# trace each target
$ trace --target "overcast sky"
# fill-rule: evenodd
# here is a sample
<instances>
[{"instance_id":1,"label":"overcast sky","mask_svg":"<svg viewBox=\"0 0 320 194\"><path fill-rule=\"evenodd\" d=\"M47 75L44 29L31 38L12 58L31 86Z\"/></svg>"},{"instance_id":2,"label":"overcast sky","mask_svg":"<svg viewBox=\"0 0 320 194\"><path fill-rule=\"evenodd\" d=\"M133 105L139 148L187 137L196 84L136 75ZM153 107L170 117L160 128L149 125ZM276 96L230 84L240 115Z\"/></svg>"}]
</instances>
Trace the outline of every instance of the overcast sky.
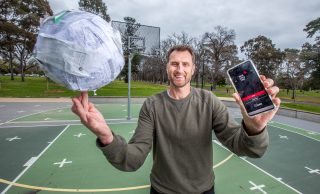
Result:
<instances>
[{"instance_id":1,"label":"overcast sky","mask_svg":"<svg viewBox=\"0 0 320 194\"><path fill-rule=\"evenodd\" d=\"M236 43L239 47L246 41L259 35L263 35L271 39L277 48L285 49L286 48L301 48L302 44L306 42L313 42L314 38L310 39L306 39L306 34L303 30L308 22L320 17L320 0L252 0L103 0L107 6L109 14L112 20L123 21L123 17L127 16L134 17L140 24L161 27L161 39L165 39L169 35L173 33L180 33L183 31L194 37L199 37L205 32L213 31L215 26L220 25L236 31ZM78 9L78 0L49 0L50 5L54 13L67 9Z\"/></svg>"}]
</instances>

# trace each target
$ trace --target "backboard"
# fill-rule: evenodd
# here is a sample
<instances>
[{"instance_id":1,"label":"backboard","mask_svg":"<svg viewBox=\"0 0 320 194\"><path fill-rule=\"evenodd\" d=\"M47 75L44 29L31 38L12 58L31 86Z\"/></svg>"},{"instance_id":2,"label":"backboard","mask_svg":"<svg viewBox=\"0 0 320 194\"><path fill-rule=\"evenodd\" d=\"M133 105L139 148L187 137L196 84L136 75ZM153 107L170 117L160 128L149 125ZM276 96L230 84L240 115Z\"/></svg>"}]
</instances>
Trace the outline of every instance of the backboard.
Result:
<instances>
[{"instance_id":1,"label":"backboard","mask_svg":"<svg viewBox=\"0 0 320 194\"><path fill-rule=\"evenodd\" d=\"M120 32L122 39L123 44L123 48L125 52L130 50L131 53L133 49L139 52L147 55L151 55L156 52L160 50L160 27L149 26L145 25L128 23L124 22L116 21L112 21L112 27L116 29Z\"/></svg>"}]
</instances>

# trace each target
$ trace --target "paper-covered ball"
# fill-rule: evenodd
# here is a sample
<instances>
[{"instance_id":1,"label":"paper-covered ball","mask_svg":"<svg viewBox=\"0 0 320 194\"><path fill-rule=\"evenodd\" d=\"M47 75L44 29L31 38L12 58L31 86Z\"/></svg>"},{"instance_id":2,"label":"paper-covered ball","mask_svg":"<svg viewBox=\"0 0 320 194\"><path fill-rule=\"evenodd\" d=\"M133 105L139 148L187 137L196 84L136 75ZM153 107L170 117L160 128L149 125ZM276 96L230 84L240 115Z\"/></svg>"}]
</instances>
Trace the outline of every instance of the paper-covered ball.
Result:
<instances>
[{"instance_id":1,"label":"paper-covered ball","mask_svg":"<svg viewBox=\"0 0 320 194\"><path fill-rule=\"evenodd\" d=\"M107 22L99 16L83 11L63 11L63 12L47 18L41 23L39 32L33 54L34 59L38 62L48 77L57 83L63 85L72 90L86 91L95 90L111 82L118 76L124 65L124 60L120 33L116 30L112 28L111 24Z\"/></svg>"}]
</instances>

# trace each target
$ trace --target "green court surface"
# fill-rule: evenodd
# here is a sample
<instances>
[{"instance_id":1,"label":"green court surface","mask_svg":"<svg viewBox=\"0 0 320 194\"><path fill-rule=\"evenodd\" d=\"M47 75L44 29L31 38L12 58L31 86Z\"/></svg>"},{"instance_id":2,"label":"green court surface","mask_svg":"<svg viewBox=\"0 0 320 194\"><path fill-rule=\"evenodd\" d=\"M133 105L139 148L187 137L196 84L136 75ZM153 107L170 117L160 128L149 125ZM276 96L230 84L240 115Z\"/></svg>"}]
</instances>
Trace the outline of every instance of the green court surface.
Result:
<instances>
[{"instance_id":1,"label":"green court surface","mask_svg":"<svg viewBox=\"0 0 320 194\"><path fill-rule=\"evenodd\" d=\"M76 115L71 113L70 111L70 107L65 107L67 108L61 108L36 114L35 114L25 117L18 118L10 122L23 122L21 121L27 122L32 121L30 122L38 121L40 122L45 121L49 121L47 122L53 121L60 120L58 121L69 120L79 120L79 119ZM125 104L97 104L96 107L104 116L105 118L112 119L122 119L127 118L127 105ZM131 112L133 116L137 116L140 110L141 106L141 104L132 104L131 107Z\"/></svg>"},{"instance_id":2,"label":"green court surface","mask_svg":"<svg viewBox=\"0 0 320 194\"><path fill-rule=\"evenodd\" d=\"M57 121L78 120L71 112L69 107L31 115L11 121L12 124L18 123L35 124L41 122L41 126L27 127L0 127L0 151L3 155L0 159L0 192L9 194L54 193L114 193L145 194L149 193L149 176L152 165L152 152L147 158L143 166L135 172L121 172L110 165L95 144L95 137L86 128L79 124L74 125L44 126L47 121ZM271 122L268 127L270 139L270 146L262 159L252 159L245 157L239 157L233 154L220 144L213 135L212 139L214 152L214 169L216 177L216 193L226 194L241 193L264 193L280 194L303 193L317 194L320 189L320 157L319 153L320 143L320 134L276 122ZM113 120L110 126L116 134L120 134L128 140L132 135L136 126L136 120L122 122L127 115L126 106L119 104L108 104L97 106L109 120ZM132 117L137 118L142 104L132 105Z\"/></svg>"}]
</instances>

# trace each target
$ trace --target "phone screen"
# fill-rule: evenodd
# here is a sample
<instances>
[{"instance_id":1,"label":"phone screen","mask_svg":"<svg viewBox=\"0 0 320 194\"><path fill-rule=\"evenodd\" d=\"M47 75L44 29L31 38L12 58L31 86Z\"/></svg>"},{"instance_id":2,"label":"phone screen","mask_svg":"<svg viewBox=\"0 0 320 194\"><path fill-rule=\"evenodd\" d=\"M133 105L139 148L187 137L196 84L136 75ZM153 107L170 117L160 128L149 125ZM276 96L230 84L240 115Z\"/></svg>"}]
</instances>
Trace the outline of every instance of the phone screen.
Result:
<instances>
[{"instance_id":1,"label":"phone screen","mask_svg":"<svg viewBox=\"0 0 320 194\"><path fill-rule=\"evenodd\" d=\"M240 96L249 116L252 116L269 110L274 109L274 105L269 96L262 83L256 70L251 61L246 61L228 70L228 74L236 89Z\"/></svg>"}]
</instances>

